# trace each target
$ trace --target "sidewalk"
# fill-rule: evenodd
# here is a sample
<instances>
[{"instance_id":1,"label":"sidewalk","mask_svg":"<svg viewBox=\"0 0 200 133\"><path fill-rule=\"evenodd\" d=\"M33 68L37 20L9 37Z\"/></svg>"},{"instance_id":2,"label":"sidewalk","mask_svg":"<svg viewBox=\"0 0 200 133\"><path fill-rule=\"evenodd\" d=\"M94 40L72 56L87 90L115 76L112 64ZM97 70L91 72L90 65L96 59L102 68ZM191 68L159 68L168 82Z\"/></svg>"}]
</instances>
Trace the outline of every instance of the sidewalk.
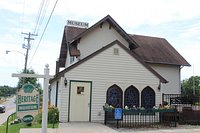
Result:
<instances>
[{"instance_id":1,"label":"sidewalk","mask_svg":"<svg viewBox=\"0 0 200 133\"><path fill-rule=\"evenodd\" d=\"M20 133L41 133L41 128L21 128L20 131ZM47 129L47 133L57 133L57 129Z\"/></svg>"},{"instance_id":2,"label":"sidewalk","mask_svg":"<svg viewBox=\"0 0 200 133\"><path fill-rule=\"evenodd\" d=\"M118 129L113 129L106 126L102 124L98 123L83 123L75 122L72 122L68 123L60 123L58 129L47 129L48 133L200 133L200 126L182 126L177 128L159 129L133 129L126 129L122 128ZM22 129L21 128L20 133L41 133L41 128L39 129L33 128L29 129L25 128L27 129Z\"/></svg>"}]
</instances>

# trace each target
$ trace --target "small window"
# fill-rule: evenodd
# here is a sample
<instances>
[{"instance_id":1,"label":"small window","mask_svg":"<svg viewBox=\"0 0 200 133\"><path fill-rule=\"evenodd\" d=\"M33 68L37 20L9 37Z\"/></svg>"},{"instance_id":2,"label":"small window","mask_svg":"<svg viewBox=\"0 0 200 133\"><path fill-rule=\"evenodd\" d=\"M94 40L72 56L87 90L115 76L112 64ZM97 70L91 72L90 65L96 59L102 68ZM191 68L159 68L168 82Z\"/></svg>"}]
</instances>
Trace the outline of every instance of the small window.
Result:
<instances>
[{"instance_id":1,"label":"small window","mask_svg":"<svg viewBox=\"0 0 200 133\"><path fill-rule=\"evenodd\" d=\"M82 86L78 86L77 89L77 94L84 94L84 87Z\"/></svg>"},{"instance_id":2,"label":"small window","mask_svg":"<svg viewBox=\"0 0 200 133\"><path fill-rule=\"evenodd\" d=\"M115 55L119 55L119 49L118 48L114 48L113 52L114 54Z\"/></svg>"}]
</instances>

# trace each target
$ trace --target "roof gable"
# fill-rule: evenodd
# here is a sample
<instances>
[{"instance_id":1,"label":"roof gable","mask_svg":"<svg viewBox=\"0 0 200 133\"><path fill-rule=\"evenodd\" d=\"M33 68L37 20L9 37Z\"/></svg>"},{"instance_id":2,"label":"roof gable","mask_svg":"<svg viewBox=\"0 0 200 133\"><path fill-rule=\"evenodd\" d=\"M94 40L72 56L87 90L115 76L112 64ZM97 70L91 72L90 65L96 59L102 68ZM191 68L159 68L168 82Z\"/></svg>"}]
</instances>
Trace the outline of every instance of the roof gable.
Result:
<instances>
[{"instance_id":1,"label":"roof gable","mask_svg":"<svg viewBox=\"0 0 200 133\"><path fill-rule=\"evenodd\" d=\"M72 43L80 39L81 39L82 35L83 36L97 27L102 25L106 20L110 25L111 26L126 40L129 44L130 49L133 49L138 47L138 45L134 40L134 39L129 36L115 21L110 15L108 15L102 19L92 26L78 35L73 38L70 43Z\"/></svg>"},{"instance_id":2,"label":"roof gable","mask_svg":"<svg viewBox=\"0 0 200 133\"><path fill-rule=\"evenodd\" d=\"M111 43L100 49L88 56L72 65L60 72L55 75L55 78L50 81L51 82L52 82L59 78L64 76L65 73L69 71L83 63L99 54L105 50L116 44L117 44L123 49L130 55L134 58L139 62L142 64L140 65L142 65L152 73L159 79L160 79L160 82L165 83L167 83L166 79L165 79L159 74L144 62L138 58L138 56L134 53L132 52L120 42L117 40L116 40Z\"/></svg>"}]
</instances>

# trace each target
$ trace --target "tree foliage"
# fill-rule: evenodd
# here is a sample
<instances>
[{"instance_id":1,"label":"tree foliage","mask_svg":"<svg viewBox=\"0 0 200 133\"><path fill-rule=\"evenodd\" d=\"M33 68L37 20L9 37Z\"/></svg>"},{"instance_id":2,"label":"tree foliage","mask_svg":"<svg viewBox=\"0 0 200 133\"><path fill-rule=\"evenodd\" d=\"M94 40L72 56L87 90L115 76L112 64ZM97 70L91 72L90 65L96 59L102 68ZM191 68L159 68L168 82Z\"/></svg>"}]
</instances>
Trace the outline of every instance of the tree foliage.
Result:
<instances>
[{"instance_id":1,"label":"tree foliage","mask_svg":"<svg viewBox=\"0 0 200 133\"><path fill-rule=\"evenodd\" d=\"M194 91L195 93L195 95L200 95L200 76L192 76L188 79L183 80L181 84L182 84L182 86L183 94L188 95L194 95Z\"/></svg>"},{"instance_id":2,"label":"tree foliage","mask_svg":"<svg viewBox=\"0 0 200 133\"><path fill-rule=\"evenodd\" d=\"M41 90L41 85L37 82L37 78L33 78L27 77L29 78L19 78L19 80L17 86L18 89L22 88L23 85L27 83L33 84L35 87L39 89L40 92ZM28 74L35 74L34 70L32 69L27 69L26 72ZM23 73L24 73L24 71L20 72Z\"/></svg>"},{"instance_id":3,"label":"tree foliage","mask_svg":"<svg viewBox=\"0 0 200 133\"><path fill-rule=\"evenodd\" d=\"M17 94L16 93L17 88L15 87L11 87L4 85L5 86L0 86L0 96L9 96L13 94Z\"/></svg>"}]
</instances>

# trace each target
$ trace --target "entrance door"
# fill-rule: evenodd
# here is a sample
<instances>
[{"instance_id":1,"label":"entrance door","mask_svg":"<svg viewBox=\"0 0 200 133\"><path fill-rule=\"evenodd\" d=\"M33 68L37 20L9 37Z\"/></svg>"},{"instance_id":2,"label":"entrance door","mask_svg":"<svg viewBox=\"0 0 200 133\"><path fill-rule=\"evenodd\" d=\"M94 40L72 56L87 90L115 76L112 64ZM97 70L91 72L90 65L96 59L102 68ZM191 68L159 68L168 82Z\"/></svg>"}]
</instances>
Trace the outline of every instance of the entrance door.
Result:
<instances>
[{"instance_id":1,"label":"entrance door","mask_svg":"<svg viewBox=\"0 0 200 133\"><path fill-rule=\"evenodd\" d=\"M91 103L90 96L91 86L91 82L79 81L71 81L70 84L70 114L70 121L90 121L90 108Z\"/></svg>"}]
</instances>

